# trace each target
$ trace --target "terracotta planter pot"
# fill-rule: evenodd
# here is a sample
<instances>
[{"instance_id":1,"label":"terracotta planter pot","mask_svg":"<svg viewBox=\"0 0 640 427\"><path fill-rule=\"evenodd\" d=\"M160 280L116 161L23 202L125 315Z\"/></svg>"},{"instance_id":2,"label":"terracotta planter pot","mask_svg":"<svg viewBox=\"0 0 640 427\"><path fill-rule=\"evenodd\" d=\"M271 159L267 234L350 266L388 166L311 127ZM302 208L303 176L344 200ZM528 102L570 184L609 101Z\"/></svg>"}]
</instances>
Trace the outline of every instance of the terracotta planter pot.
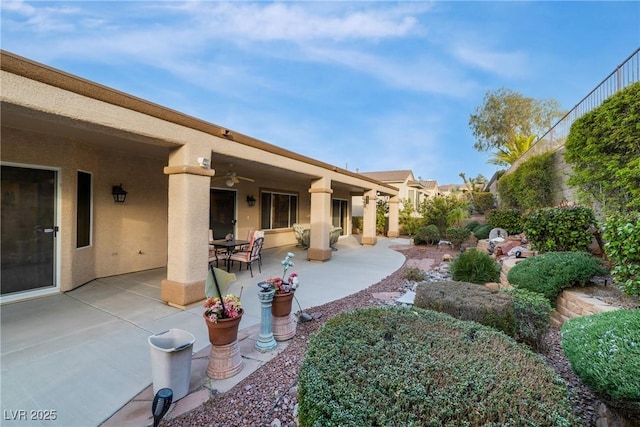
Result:
<instances>
[{"instance_id":1,"label":"terracotta planter pot","mask_svg":"<svg viewBox=\"0 0 640 427\"><path fill-rule=\"evenodd\" d=\"M291 313L292 305L292 301L294 296L294 292L290 292L282 294L275 294L273 298L271 310L273 317L283 317L287 316Z\"/></svg>"},{"instance_id":2,"label":"terracotta planter pot","mask_svg":"<svg viewBox=\"0 0 640 427\"><path fill-rule=\"evenodd\" d=\"M203 317L208 328L209 338L211 345L215 345L218 346L232 344L237 338L239 325L244 311L242 309L239 316L231 319L220 319L215 323L208 320L203 313Z\"/></svg>"}]
</instances>

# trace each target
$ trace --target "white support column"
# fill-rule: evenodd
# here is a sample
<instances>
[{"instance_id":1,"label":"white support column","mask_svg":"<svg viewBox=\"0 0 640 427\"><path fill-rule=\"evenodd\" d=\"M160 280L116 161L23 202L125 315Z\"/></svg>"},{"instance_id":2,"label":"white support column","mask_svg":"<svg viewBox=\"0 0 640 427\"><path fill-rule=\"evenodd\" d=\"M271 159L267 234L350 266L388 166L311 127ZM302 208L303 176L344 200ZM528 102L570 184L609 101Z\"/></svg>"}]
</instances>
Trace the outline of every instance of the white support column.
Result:
<instances>
[{"instance_id":1,"label":"white support column","mask_svg":"<svg viewBox=\"0 0 640 427\"><path fill-rule=\"evenodd\" d=\"M396 196L392 196L389 201L389 217L388 230L387 237L399 237L399 198Z\"/></svg>"},{"instance_id":2,"label":"white support column","mask_svg":"<svg viewBox=\"0 0 640 427\"><path fill-rule=\"evenodd\" d=\"M210 183L215 171L198 166L184 165L172 165L164 168L164 173L169 176L168 213L168 244L167 279L161 282L161 299L171 305L182 308L192 303L202 300L205 296L204 289L208 260L208 238L210 199ZM194 164L197 164L197 153L191 152ZM180 150L187 150L186 146Z\"/></svg>"},{"instance_id":3,"label":"white support column","mask_svg":"<svg viewBox=\"0 0 640 427\"><path fill-rule=\"evenodd\" d=\"M329 244L329 235L331 228L331 196L333 192L331 188L331 180L328 178L322 178L312 182L309 192L311 195L310 242L310 246L307 251L307 256L309 260L324 261L331 258L332 251Z\"/></svg>"},{"instance_id":4,"label":"white support column","mask_svg":"<svg viewBox=\"0 0 640 427\"><path fill-rule=\"evenodd\" d=\"M376 228L376 190L369 190L364 193L363 218L363 232L361 242L364 245L374 245L377 243Z\"/></svg>"}]
</instances>

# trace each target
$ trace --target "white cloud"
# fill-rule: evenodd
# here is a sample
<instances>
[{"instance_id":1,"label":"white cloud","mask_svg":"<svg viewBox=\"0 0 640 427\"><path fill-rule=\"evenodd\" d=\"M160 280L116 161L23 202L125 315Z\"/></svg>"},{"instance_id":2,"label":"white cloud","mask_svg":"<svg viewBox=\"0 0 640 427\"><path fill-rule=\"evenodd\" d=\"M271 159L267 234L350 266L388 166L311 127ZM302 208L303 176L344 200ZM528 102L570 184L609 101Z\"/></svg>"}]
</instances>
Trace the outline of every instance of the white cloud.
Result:
<instances>
[{"instance_id":1,"label":"white cloud","mask_svg":"<svg viewBox=\"0 0 640 427\"><path fill-rule=\"evenodd\" d=\"M455 57L461 61L472 66L497 75L510 78L525 76L529 68L527 61L527 56L522 52L505 52L491 51L485 48L472 45L473 44L459 44L452 47L452 52Z\"/></svg>"},{"instance_id":2,"label":"white cloud","mask_svg":"<svg viewBox=\"0 0 640 427\"><path fill-rule=\"evenodd\" d=\"M409 60L405 57L402 61L392 56L384 56L366 53L361 51L342 49L316 48L309 47L302 50L314 61L339 64L373 76L392 87L421 92L442 94L450 96L461 97L466 95L475 88L475 84L456 69L431 56L425 56L420 58Z\"/></svg>"},{"instance_id":3,"label":"white cloud","mask_svg":"<svg viewBox=\"0 0 640 427\"><path fill-rule=\"evenodd\" d=\"M20 0L21 1L1 1L0 5L3 17L3 25L7 24L15 28L19 26L24 27L39 33L45 33L55 31L72 31L76 26L71 18L81 11L77 8L48 2L46 7L35 7L30 4ZM5 19L7 14L11 15L9 19Z\"/></svg>"},{"instance_id":4,"label":"white cloud","mask_svg":"<svg viewBox=\"0 0 640 427\"><path fill-rule=\"evenodd\" d=\"M431 7L429 3L418 3L414 7L400 6L388 7L384 4L369 3L358 5L358 3L245 3L241 2L229 3L221 3L193 2L182 5L180 11L192 13L201 23L203 28L208 28L207 36L214 38L222 37L234 39L239 42L246 41L286 41L298 43L321 40L375 40L406 36L416 29L418 20L415 15L428 11Z\"/></svg>"}]
</instances>

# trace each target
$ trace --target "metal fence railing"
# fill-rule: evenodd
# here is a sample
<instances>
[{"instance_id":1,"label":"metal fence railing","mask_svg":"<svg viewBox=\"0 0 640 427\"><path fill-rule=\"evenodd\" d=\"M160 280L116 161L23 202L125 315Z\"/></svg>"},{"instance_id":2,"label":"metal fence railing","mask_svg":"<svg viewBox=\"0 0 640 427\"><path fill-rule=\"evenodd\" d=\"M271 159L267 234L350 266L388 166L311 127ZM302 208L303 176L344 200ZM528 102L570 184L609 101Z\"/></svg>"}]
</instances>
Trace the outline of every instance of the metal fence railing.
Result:
<instances>
[{"instance_id":1,"label":"metal fence railing","mask_svg":"<svg viewBox=\"0 0 640 427\"><path fill-rule=\"evenodd\" d=\"M537 139L527 152L526 152L512 164L507 173L511 172L530 157L542 154L551 151L556 151L562 147L568 135L573 122L585 114L601 105L605 100L617 92L634 83L640 81L640 47L631 55L563 117L555 124L543 135Z\"/></svg>"}]
</instances>

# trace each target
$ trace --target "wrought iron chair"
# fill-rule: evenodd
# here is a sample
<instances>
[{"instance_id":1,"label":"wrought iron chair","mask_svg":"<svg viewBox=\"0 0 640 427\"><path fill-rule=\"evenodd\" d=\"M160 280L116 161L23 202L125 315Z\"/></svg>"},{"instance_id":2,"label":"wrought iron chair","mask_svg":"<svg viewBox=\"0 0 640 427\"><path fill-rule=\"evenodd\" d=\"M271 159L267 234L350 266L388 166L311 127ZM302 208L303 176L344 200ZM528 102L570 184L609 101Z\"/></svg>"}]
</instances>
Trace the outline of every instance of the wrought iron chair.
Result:
<instances>
[{"instance_id":1,"label":"wrought iron chair","mask_svg":"<svg viewBox=\"0 0 640 427\"><path fill-rule=\"evenodd\" d=\"M215 262L217 267L219 266L219 262L221 258L226 262L226 250L222 248L217 248L213 245L214 237L214 233L212 229L209 229L209 257L208 259L209 263Z\"/></svg>"},{"instance_id":2,"label":"wrought iron chair","mask_svg":"<svg viewBox=\"0 0 640 427\"><path fill-rule=\"evenodd\" d=\"M229 256L228 261L233 263L235 261L239 261L239 270L240 272L243 263L247 264L247 269L249 269L251 273L251 277L253 277L252 264L257 261L258 262L259 272L261 272L261 252L264 241L264 237L256 237L250 245L250 250L248 251L238 252L234 253Z\"/></svg>"}]
</instances>

